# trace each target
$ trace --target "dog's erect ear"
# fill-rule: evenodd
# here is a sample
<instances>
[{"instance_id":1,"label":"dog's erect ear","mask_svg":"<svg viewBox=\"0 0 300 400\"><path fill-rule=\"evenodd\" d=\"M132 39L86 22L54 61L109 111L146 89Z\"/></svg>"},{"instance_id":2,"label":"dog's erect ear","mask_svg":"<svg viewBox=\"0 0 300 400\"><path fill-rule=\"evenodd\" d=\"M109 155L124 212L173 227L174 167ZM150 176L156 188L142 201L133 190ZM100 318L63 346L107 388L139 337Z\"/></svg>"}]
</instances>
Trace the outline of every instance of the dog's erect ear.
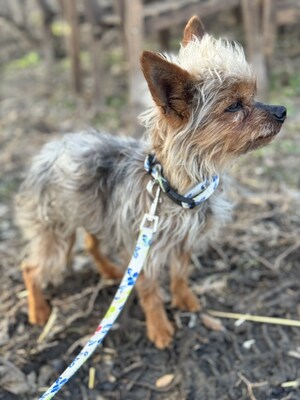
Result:
<instances>
[{"instance_id":1,"label":"dog's erect ear","mask_svg":"<svg viewBox=\"0 0 300 400\"><path fill-rule=\"evenodd\" d=\"M144 51L141 57L141 67L153 99L156 104L160 107L162 112L167 115L175 114L183 119L188 118L190 114L190 110L189 105L192 99L192 88L193 84L192 79L189 73L181 68L179 66L168 61L159 54L147 51Z\"/></svg>"},{"instance_id":2,"label":"dog's erect ear","mask_svg":"<svg viewBox=\"0 0 300 400\"><path fill-rule=\"evenodd\" d=\"M188 22L184 30L183 38L182 43L184 47L190 42L192 41L194 36L201 40L205 33L205 31L204 26L201 21L197 16L193 16Z\"/></svg>"}]
</instances>

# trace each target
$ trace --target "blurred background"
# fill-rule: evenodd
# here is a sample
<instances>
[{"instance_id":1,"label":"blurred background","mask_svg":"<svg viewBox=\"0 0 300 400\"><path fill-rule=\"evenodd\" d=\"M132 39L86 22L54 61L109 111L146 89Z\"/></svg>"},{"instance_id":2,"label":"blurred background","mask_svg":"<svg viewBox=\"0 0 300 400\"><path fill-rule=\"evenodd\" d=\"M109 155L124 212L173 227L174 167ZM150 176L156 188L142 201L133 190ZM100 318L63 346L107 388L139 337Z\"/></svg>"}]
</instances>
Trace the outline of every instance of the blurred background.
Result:
<instances>
[{"instance_id":1,"label":"blurred background","mask_svg":"<svg viewBox=\"0 0 300 400\"><path fill-rule=\"evenodd\" d=\"M76 245L73 268L78 274L58 288L49 288L48 297L53 299L56 314L51 327L45 332L28 324L26 313L26 294L18 265L23 244L13 221L13 199L31 159L47 141L59 138L65 133L78 131L93 127L116 134L141 136L143 132L137 121L137 116L150 102L139 64L139 58L143 49L178 53L184 25L194 13L201 18L208 32L218 37L223 36L242 43L258 77L259 100L287 106L288 117L280 134L272 144L242 158L232 170L231 197L236 206L232 222L221 239L213 244L206 255L194 259L192 278L194 291L201 297L204 307L287 318L300 318L299 300L300 286L299 256L300 240L300 182L299 173L300 137L300 0L293 0L0 0L0 399L35 399L70 361L97 325L115 291L115 286L103 286L80 241ZM197 325L189 324L189 317L177 311L169 311L178 329L171 351L159 352L146 340L143 316L134 297L132 304L106 340L104 346L57 398L66 399L227 399L299 399L300 333L296 328L245 323L238 326L231 321L208 321L198 315ZM157 385L157 379L171 374L171 383ZM89 385L90 368L95 368L96 376L94 383Z\"/></svg>"}]
</instances>

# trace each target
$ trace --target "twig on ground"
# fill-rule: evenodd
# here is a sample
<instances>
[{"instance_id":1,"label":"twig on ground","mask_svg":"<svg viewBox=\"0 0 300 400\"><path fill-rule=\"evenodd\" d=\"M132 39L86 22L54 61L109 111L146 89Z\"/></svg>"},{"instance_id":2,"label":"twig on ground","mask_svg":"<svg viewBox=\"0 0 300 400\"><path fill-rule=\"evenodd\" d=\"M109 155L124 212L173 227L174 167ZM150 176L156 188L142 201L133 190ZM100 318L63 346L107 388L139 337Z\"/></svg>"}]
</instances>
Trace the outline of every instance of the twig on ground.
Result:
<instances>
[{"instance_id":1,"label":"twig on ground","mask_svg":"<svg viewBox=\"0 0 300 400\"><path fill-rule=\"evenodd\" d=\"M94 389L95 385L95 377L96 369L94 367L90 367L89 370L88 389L89 387L90 391L92 389Z\"/></svg>"},{"instance_id":2,"label":"twig on ground","mask_svg":"<svg viewBox=\"0 0 300 400\"><path fill-rule=\"evenodd\" d=\"M191 256L191 260L196 269L200 271L202 270L202 266L197 255L196 254L192 254Z\"/></svg>"},{"instance_id":3,"label":"twig on ground","mask_svg":"<svg viewBox=\"0 0 300 400\"><path fill-rule=\"evenodd\" d=\"M216 280L214 281L213 282L211 278L205 280L202 284L199 285L195 284L193 286L193 290L195 294L200 295L204 294L208 292L216 291L216 292L220 291L225 288L226 288L227 284L227 277L223 276L220 280Z\"/></svg>"},{"instance_id":4,"label":"twig on ground","mask_svg":"<svg viewBox=\"0 0 300 400\"><path fill-rule=\"evenodd\" d=\"M210 245L218 254L223 260L227 266L230 264L230 261L227 255L223 249L218 244L211 240Z\"/></svg>"},{"instance_id":5,"label":"twig on ground","mask_svg":"<svg viewBox=\"0 0 300 400\"><path fill-rule=\"evenodd\" d=\"M253 390L254 388L258 388L264 386L268 384L268 381L266 381L255 383L250 382L242 373L238 373L238 375L241 381L243 381L246 385L248 391L249 397L252 400L256 400L256 398L254 395Z\"/></svg>"},{"instance_id":6,"label":"twig on ground","mask_svg":"<svg viewBox=\"0 0 300 400\"><path fill-rule=\"evenodd\" d=\"M297 241L295 244L289 247L276 258L274 264L274 269L277 270L279 269L282 261L289 255L300 247L300 241Z\"/></svg>"},{"instance_id":7,"label":"twig on ground","mask_svg":"<svg viewBox=\"0 0 300 400\"><path fill-rule=\"evenodd\" d=\"M284 388L298 388L299 386L299 380L296 380L292 381L287 381L281 384L281 387Z\"/></svg>"},{"instance_id":8,"label":"twig on ground","mask_svg":"<svg viewBox=\"0 0 300 400\"><path fill-rule=\"evenodd\" d=\"M92 313L94 306L95 302L100 291L106 287L110 285L111 284L107 281L100 280L98 284L92 289L92 294L89 300L88 307L84 310L80 310L79 312L72 315L68 318L67 318L63 324L54 328L53 329L54 325L53 322L50 328L51 328L51 330L47 329L47 337L51 331L51 336L52 338L56 335L62 332L66 327L71 325L72 324L77 320L81 318L86 318ZM88 293L90 293L91 289L92 288L88 288ZM86 290L84 296L84 297L87 295ZM42 339L44 339L46 336L43 335ZM47 323L46 327L49 324Z\"/></svg>"},{"instance_id":9,"label":"twig on ground","mask_svg":"<svg viewBox=\"0 0 300 400\"><path fill-rule=\"evenodd\" d=\"M208 313L216 317L222 318L235 319L237 320L242 319L246 321L249 321L261 323L265 323L279 325L285 325L289 326L300 327L300 320L297 320L281 318L262 316L246 314L236 313L218 311L212 310L208 310Z\"/></svg>"},{"instance_id":10,"label":"twig on ground","mask_svg":"<svg viewBox=\"0 0 300 400\"><path fill-rule=\"evenodd\" d=\"M253 249L254 248L249 248L248 251L249 255L259 262L260 263L267 268L271 270L274 270L274 265L265 258L257 254Z\"/></svg>"},{"instance_id":11,"label":"twig on ground","mask_svg":"<svg viewBox=\"0 0 300 400\"><path fill-rule=\"evenodd\" d=\"M143 366L143 362L140 360L138 361L137 361L124 368L121 373L118 377L119 379L131 372L135 370L136 369L141 368Z\"/></svg>"},{"instance_id":12,"label":"twig on ground","mask_svg":"<svg viewBox=\"0 0 300 400\"><path fill-rule=\"evenodd\" d=\"M71 355L75 349L79 346L83 347L87 342L90 338L91 335L90 334L79 338L79 339L72 343L72 344L69 348L66 353L67 355Z\"/></svg>"},{"instance_id":13,"label":"twig on ground","mask_svg":"<svg viewBox=\"0 0 300 400\"><path fill-rule=\"evenodd\" d=\"M300 360L300 352L299 350L295 351L296 350L290 350L287 354L291 357L293 357Z\"/></svg>"},{"instance_id":14,"label":"twig on ground","mask_svg":"<svg viewBox=\"0 0 300 400\"><path fill-rule=\"evenodd\" d=\"M37 343L42 343L48 335L52 329L57 319L58 314L57 309L56 307L53 307L49 318L43 330L37 340Z\"/></svg>"}]
</instances>

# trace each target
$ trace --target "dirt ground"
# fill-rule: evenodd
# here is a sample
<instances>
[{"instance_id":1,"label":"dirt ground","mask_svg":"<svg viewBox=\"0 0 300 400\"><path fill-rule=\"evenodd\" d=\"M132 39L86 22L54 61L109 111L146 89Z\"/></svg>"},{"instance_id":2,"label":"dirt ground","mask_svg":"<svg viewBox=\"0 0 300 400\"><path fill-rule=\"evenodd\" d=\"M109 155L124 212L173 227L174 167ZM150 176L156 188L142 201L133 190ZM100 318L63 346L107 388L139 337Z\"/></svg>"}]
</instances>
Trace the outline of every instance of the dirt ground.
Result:
<instances>
[{"instance_id":1,"label":"dirt ground","mask_svg":"<svg viewBox=\"0 0 300 400\"><path fill-rule=\"evenodd\" d=\"M243 400L300 399L300 328L224 319L220 320L208 318L209 310L215 310L284 318L300 319L300 256L300 200L299 158L300 154L299 75L294 74L300 64L296 59L289 62L292 79L280 73L273 78L272 101L287 105L289 117L281 133L273 144L240 160L232 171L231 196L236 205L232 221L203 256L194 258L191 268L192 287L202 300L203 312L193 315L172 310L166 293L166 305L170 317L176 327L176 334L172 346L164 351L158 350L146 339L144 317L134 294L130 300L121 317L98 350L56 397L57 399L88 400ZM116 283L102 281L84 250L80 239L76 245L73 267L60 287L47 289L54 307L55 321L45 338L40 337L42 329L28 325L26 311L26 295L18 263L22 255L22 240L13 222L13 199L31 158L44 143L70 131L78 131L92 125L114 131L123 131L121 120L126 113L126 107L112 100L122 82L122 73L117 71L112 90L111 102L100 116L93 111L87 98L75 99L69 92L67 69L59 64L54 77L46 81L42 62L27 66L13 66L2 68L0 102L0 381L0 400L37 399L72 360L93 332L108 306L117 288ZM88 382L92 367L96 372L94 388L88 389ZM169 384L157 385L157 380L167 374L171 375ZM284 57L277 61L278 72L287 70Z\"/></svg>"}]
</instances>

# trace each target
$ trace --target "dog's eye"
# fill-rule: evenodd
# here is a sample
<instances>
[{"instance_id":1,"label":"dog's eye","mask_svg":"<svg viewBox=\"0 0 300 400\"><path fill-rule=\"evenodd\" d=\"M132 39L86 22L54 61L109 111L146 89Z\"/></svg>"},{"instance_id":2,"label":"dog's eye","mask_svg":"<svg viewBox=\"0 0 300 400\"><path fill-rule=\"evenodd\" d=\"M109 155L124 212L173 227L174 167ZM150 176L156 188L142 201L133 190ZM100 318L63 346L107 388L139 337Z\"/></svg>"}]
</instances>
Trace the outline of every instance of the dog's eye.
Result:
<instances>
[{"instance_id":1,"label":"dog's eye","mask_svg":"<svg viewBox=\"0 0 300 400\"><path fill-rule=\"evenodd\" d=\"M243 108L242 104L240 102L236 102L232 104L224 111L229 112L236 112Z\"/></svg>"}]
</instances>

